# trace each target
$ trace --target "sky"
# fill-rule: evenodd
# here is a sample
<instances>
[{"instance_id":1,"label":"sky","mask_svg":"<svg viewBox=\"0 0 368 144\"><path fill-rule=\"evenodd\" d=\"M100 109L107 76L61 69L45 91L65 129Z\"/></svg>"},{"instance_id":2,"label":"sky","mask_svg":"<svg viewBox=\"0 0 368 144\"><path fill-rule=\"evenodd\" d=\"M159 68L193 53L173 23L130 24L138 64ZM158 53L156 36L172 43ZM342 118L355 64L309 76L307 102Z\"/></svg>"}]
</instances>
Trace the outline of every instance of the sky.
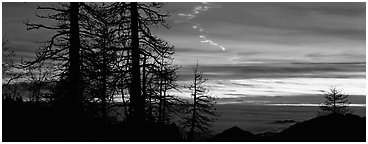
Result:
<instances>
[{"instance_id":1,"label":"sky","mask_svg":"<svg viewBox=\"0 0 368 144\"><path fill-rule=\"evenodd\" d=\"M180 64L194 63L197 58L201 63L217 65L222 64L242 64L275 63L293 63L297 62L306 63L314 63L357 62L365 62L365 3L213 3L209 4L203 3L169 3L167 6L171 12L172 16L170 20L172 27L170 30L158 33L165 39L169 41L176 46L177 56L176 61ZM206 36L207 39L215 42L218 46L207 43L203 43L201 36ZM208 7L207 10L199 11L196 15L193 11L197 7ZM182 14L195 14L189 21L187 16L179 16ZM199 26L203 28L204 33L192 27ZM221 47L225 48L224 52Z\"/></svg>"},{"instance_id":2,"label":"sky","mask_svg":"<svg viewBox=\"0 0 368 144\"><path fill-rule=\"evenodd\" d=\"M344 86L347 91L355 95L365 95L366 21L366 3L303 3L299 2L291 3L274 3L266 2L258 3L242 2L220 3L187 3L169 2L160 11L167 12L172 16L166 19L171 28L152 27L153 33L175 46L174 64L183 66L179 73L181 81L186 81L190 79L192 68L198 60L201 69L210 79L210 85L217 85L225 80L228 85L225 89L234 90L229 87L236 80L242 80L242 82L256 81L257 92L241 87L241 94L260 95L269 95L266 91L282 89L276 81L291 82L286 86L281 86L289 89L280 90L279 95L295 94L292 88L300 88L295 86L294 81L303 81L305 86L296 93L311 94L305 91L313 90L316 94L321 89L325 89L332 85ZM34 57L34 52L38 46L37 42L48 40L52 32L43 30L31 31L26 31L26 27L22 22L28 19L33 22L46 22L35 17L36 7L47 3L2 3L3 7L3 33L10 41L9 46L16 51L17 57L30 58ZM257 81L263 79L273 80L266 90L261 87L267 82ZM346 81L351 81L356 84L345 85ZM217 95L225 95L219 91Z\"/></svg>"},{"instance_id":3,"label":"sky","mask_svg":"<svg viewBox=\"0 0 368 144\"><path fill-rule=\"evenodd\" d=\"M208 65L231 64L285 63L293 63L297 62L306 63L365 62L365 3L263 3L240 2L224 3L186 3L170 2L163 7L163 12L169 12L171 16L167 19L171 28L167 30L163 28L155 28L155 34L171 43L176 48L175 63L182 65L191 65L198 60L202 64ZM3 3L3 35L7 36L12 46L20 57L32 57L34 51L38 46L37 42L47 40L52 32L44 30L32 31L26 31L26 26L22 23L27 20L34 22L45 22L35 17L37 5L46 5L38 3Z\"/></svg>"}]
</instances>

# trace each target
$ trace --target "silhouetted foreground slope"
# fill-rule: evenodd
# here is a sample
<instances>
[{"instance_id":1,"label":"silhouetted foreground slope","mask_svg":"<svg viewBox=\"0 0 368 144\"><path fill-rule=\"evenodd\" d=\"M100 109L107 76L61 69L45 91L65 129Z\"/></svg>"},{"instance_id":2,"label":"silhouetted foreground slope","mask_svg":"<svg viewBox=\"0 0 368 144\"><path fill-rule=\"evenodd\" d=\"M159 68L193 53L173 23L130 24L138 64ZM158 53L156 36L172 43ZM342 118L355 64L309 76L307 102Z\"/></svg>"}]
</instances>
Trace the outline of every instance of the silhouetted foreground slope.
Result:
<instances>
[{"instance_id":1,"label":"silhouetted foreground slope","mask_svg":"<svg viewBox=\"0 0 368 144\"><path fill-rule=\"evenodd\" d=\"M366 138L365 137L365 117L360 117L355 115L349 114L345 115L337 114L332 114L318 117L299 123L295 124L284 130L278 133L264 135L260 134L258 135L254 135L237 127L233 127L218 134L213 137L210 141L270 141L283 141L306 142L364 142Z\"/></svg>"},{"instance_id":2,"label":"silhouetted foreground slope","mask_svg":"<svg viewBox=\"0 0 368 144\"><path fill-rule=\"evenodd\" d=\"M337 114L332 114L328 115L319 117L306 121L293 125L290 127L275 135L271 140L280 141L321 141L342 142L362 142L366 140L366 124L365 117L360 117L355 115L349 114L345 115Z\"/></svg>"},{"instance_id":3,"label":"silhouetted foreground slope","mask_svg":"<svg viewBox=\"0 0 368 144\"><path fill-rule=\"evenodd\" d=\"M106 122L87 115L79 117L82 119L77 119L64 114L54 107L49 105L46 103L42 103L38 106L34 106L32 103L17 101L19 102L8 102L3 100L3 105L2 140L5 142L81 142L79 141L90 142L132 141L136 142L155 141L183 141L181 138L179 128L174 124L165 124L155 123L137 124L117 122L110 120Z\"/></svg>"},{"instance_id":4,"label":"silhouetted foreground slope","mask_svg":"<svg viewBox=\"0 0 368 144\"><path fill-rule=\"evenodd\" d=\"M32 142L43 141L58 142L81 141L93 142L110 141L133 141L137 142L152 141L185 141L182 135L183 133L177 125L173 124L147 123L143 124L136 124L120 122L110 119L107 122L92 116L97 112L91 112L77 119L64 114L48 103L41 103L37 106L33 103L18 101L8 101L3 99L2 136L4 142ZM278 133L266 132L266 133L254 135L235 126L216 135L207 141L236 141L240 142L245 141L296 141L300 142L315 141L333 141L342 142L344 141L361 142L365 141L365 117L361 117L354 115L350 115L330 114L295 124L284 130Z\"/></svg>"}]
</instances>

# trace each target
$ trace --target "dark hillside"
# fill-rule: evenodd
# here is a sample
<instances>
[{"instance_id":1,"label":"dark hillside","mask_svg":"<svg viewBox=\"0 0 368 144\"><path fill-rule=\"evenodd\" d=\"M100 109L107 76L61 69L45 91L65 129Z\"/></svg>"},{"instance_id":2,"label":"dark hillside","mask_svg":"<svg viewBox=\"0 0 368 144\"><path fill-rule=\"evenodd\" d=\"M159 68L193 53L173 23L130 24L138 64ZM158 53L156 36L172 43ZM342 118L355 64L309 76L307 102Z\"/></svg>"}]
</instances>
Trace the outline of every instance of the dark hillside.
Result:
<instances>
[{"instance_id":1,"label":"dark hillside","mask_svg":"<svg viewBox=\"0 0 368 144\"><path fill-rule=\"evenodd\" d=\"M292 126L275 135L272 139L276 141L324 141L347 142L360 142L365 141L366 129L365 117L360 117L355 115L349 114L344 115L338 114L332 114L323 116L299 123Z\"/></svg>"},{"instance_id":2,"label":"dark hillside","mask_svg":"<svg viewBox=\"0 0 368 144\"><path fill-rule=\"evenodd\" d=\"M365 137L365 130L366 126L365 121L365 117L361 117L356 115L348 114L344 115L340 114L329 114L331 115L322 116L318 117L302 122L295 124L284 130L278 133L271 133L261 134L255 135L249 132L243 130L235 126L220 133L215 135L210 141L239 141L237 142L246 141L278 141L301 142L364 142L366 138Z\"/></svg>"},{"instance_id":3,"label":"dark hillside","mask_svg":"<svg viewBox=\"0 0 368 144\"><path fill-rule=\"evenodd\" d=\"M224 142L229 141L234 142L251 141L256 141L258 139L257 136L247 131L245 131L240 128L236 126L233 127L222 132L216 135L211 139L208 141L219 142Z\"/></svg>"}]
</instances>

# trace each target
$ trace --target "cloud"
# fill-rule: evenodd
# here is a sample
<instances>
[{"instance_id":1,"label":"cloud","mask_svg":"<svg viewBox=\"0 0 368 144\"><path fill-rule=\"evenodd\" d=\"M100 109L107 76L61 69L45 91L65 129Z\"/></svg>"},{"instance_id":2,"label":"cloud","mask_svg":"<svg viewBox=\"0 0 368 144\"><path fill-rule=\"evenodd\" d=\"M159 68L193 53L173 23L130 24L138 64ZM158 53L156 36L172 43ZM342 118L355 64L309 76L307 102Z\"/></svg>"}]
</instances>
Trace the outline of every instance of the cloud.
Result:
<instances>
[{"instance_id":1,"label":"cloud","mask_svg":"<svg viewBox=\"0 0 368 144\"><path fill-rule=\"evenodd\" d=\"M286 3L287 9L291 9L295 11L306 11L318 13L328 15L334 15L351 16L356 17L365 16L365 12L364 14L366 4L361 2L354 2L348 3L350 2L330 3L325 3L321 2L323 3Z\"/></svg>"},{"instance_id":2,"label":"cloud","mask_svg":"<svg viewBox=\"0 0 368 144\"><path fill-rule=\"evenodd\" d=\"M223 53L218 50L213 49L209 49L193 48L189 48L191 47L185 48L179 47L175 47L175 53L181 53L179 54L187 53L185 54L199 53L203 53L208 54L213 53L211 54L216 53Z\"/></svg>"},{"instance_id":3,"label":"cloud","mask_svg":"<svg viewBox=\"0 0 368 144\"><path fill-rule=\"evenodd\" d=\"M211 79L239 79L262 78L289 78L293 77L314 78L365 78L365 63L297 63L293 64L287 63L275 63L271 64L265 63L261 64L257 63L252 64L240 65L200 65L199 70L203 72L205 76ZM192 75L192 70L194 66L184 66L180 69L179 74L181 75L181 79L184 80L191 79Z\"/></svg>"},{"instance_id":4,"label":"cloud","mask_svg":"<svg viewBox=\"0 0 368 144\"><path fill-rule=\"evenodd\" d=\"M335 52L331 51L331 53L315 53L307 54L306 57L310 57L314 59L320 59L328 57L333 57L339 59L351 59L364 60L366 56L366 54L365 53L361 53L350 51L339 52Z\"/></svg>"},{"instance_id":5,"label":"cloud","mask_svg":"<svg viewBox=\"0 0 368 144\"><path fill-rule=\"evenodd\" d=\"M239 79L235 80L229 79L211 79L207 81L206 86L210 93L210 95L218 97L222 99L221 101L240 102L255 104L261 104L269 103L267 104L294 103L320 103L323 98L320 91L328 89L332 86L342 89L345 94L358 96L356 97L352 97L352 102L357 103L364 103L364 101L360 101L365 98L365 78L308 78L298 77L296 78L259 78ZM179 95L190 96L190 92L185 90ZM187 83L187 81L180 81L180 83ZM247 84L252 84L252 86L247 86Z\"/></svg>"},{"instance_id":6,"label":"cloud","mask_svg":"<svg viewBox=\"0 0 368 144\"><path fill-rule=\"evenodd\" d=\"M232 24L237 24L247 26L255 26L267 28L275 28L289 30L296 30L305 33L323 34L331 36L331 35L343 37L347 35L338 35L341 34L350 34L347 36L356 35L352 38L364 39L365 27L365 7L363 3L352 4L340 3L219 3L224 7L204 16L199 21L204 24L217 24L218 20ZM340 8L347 13L351 12L355 16L339 14L334 7ZM335 10L330 10L326 9L321 12L324 7L327 7ZM224 13L228 13L225 16Z\"/></svg>"}]
</instances>

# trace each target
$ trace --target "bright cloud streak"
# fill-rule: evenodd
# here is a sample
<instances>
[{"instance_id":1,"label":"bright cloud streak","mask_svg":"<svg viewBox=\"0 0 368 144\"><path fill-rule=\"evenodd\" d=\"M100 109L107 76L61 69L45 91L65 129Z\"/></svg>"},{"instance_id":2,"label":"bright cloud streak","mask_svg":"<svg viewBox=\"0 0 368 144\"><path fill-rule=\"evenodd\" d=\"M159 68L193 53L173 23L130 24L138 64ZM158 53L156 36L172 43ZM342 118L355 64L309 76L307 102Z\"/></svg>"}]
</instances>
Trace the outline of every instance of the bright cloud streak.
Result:
<instances>
[{"instance_id":1,"label":"bright cloud streak","mask_svg":"<svg viewBox=\"0 0 368 144\"><path fill-rule=\"evenodd\" d=\"M307 106L316 107L320 106L320 104L268 104L266 105L281 106ZM364 107L367 105L365 104L349 104L349 106L360 107Z\"/></svg>"},{"instance_id":2,"label":"bright cloud streak","mask_svg":"<svg viewBox=\"0 0 368 144\"><path fill-rule=\"evenodd\" d=\"M328 90L331 86L335 86L336 88L341 89L344 94L351 95L366 95L365 84L365 78L279 78L269 79L255 78L253 79L247 79L225 80L209 80L206 85L210 91L211 94L220 98L234 98L243 97L266 96L287 96L310 95L321 95L323 90ZM178 93L176 94L185 97L191 96L187 91L183 90L183 93ZM182 83L186 83L186 81L181 81Z\"/></svg>"}]
</instances>

